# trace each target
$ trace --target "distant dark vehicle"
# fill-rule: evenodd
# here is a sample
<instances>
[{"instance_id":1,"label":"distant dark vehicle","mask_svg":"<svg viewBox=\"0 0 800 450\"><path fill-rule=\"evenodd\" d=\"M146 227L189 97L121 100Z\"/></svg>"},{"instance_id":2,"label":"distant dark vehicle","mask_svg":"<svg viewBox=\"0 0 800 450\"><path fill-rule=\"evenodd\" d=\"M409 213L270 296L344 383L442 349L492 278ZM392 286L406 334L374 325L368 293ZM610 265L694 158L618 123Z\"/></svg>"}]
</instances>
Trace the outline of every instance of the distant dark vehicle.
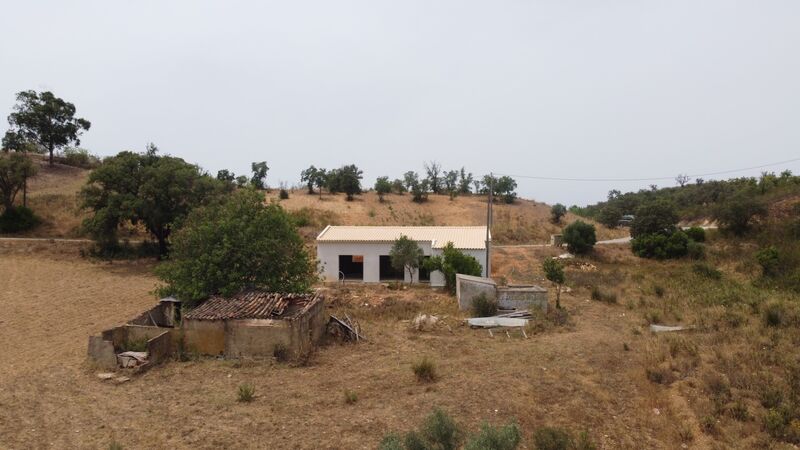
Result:
<instances>
[{"instance_id":1,"label":"distant dark vehicle","mask_svg":"<svg viewBox=\"0 0 800 450\"><path fill-rule=\"evenodd\" d=\"M634 215L623 215L618 222L618 226L625 227L629 227L635 218Z\"/></svg>"}]
</instances>

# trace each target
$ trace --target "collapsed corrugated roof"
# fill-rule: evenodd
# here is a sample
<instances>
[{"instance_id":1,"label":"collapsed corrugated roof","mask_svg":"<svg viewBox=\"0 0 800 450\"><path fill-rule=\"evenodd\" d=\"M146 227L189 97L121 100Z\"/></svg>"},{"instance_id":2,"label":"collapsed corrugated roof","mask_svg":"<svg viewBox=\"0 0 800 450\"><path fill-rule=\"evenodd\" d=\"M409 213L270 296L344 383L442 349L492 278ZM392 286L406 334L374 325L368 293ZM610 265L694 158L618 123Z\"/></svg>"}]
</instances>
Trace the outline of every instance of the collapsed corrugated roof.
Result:
<instances>
[{"instance_id":1,"label":"collapsed corrugated roof","mask_svg":"<svg viewBox=\"0 0 800 450\"><path fill-rule=\"evenodd\" d=\"M486 226L328 226L317 236L317 242L391 242L404 235L415 241L428 241L432 243L432 248L443 248L448 242L452 242L455 247L461 249L486 249Z\"/></svg>"},{"instance_id":2,"label":"collapsed corrugated roof","mask_svg":"<svg viewBox=\"0 0 800 450\"><path fill-rule=\"evenodd\" d=\"M257 290L248 290L230 297L213 296L185 315L183 319L194 320L261 319L286 319L300 315L314 304L323 298L317 294L286 294L274 293Z\"/></svg>"}]
</instances>

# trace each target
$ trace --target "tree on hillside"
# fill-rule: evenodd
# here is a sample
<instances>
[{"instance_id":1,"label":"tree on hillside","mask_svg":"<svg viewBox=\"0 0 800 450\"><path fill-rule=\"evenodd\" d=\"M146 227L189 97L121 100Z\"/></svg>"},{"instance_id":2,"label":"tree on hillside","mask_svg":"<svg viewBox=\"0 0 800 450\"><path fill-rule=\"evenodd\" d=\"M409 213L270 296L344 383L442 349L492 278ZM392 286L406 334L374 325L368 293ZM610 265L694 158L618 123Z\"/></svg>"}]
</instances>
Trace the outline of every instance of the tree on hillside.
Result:
<instances>
[{"instance_id":1,"label":"tree on hillside","mask_svg":"<svg viewBox=\"0 0 800 450\"><path fill-rule=\"evenodd\" d=\"M471 188L473 181L473 174L466 172L464 167L462 167L459 172L459 186L458 190L460 194L468 194L471 192Z\"/></svg>"},{"instance_id":2,"label":"tree on hillside","mask_svg":"<svg viewBox=\"0 0 800 450\"><path fill-rule=\"evenodd\" d=\"M560 223L562 217L567 213L567 209L563 204L557 203L551 207L551 221L554 223Z\"/></svg>"},{"instance_id":3,"label":"tree on hillside","mask_svg":"<svg viewBox=\"0 0 800 450\"><path fill-rule=\"evenodd\" d=\"M677 184L681 187L684 187L691 179L688 175L682 174L680 174L676 176L675 180Z\"/></svg>"},{"instance_id":4,"label":"tree on hillside","mask_svg":"<svg viewBox=\"0 0 800 450\"><path fill-rule=\"evenodd\" d=\"M235 178L235 174L227 169L223 169L218 171L217 175L217 179L224 182L232 184L234 182Z\"/></svg>"},{"instance_id":5,"label":"tree on hillside","mask_svg":"<svg viewBox=\"0 0 800 450\"><path fill-rule=\"evenodd\" d=\"M459 172L454 170L452 170L445 173L443 178L444 190L448 193L450 200L453 200L459 192L459 186L458 182Z\"/></svg>"},{"instance_id":6,"label":"tree on hillside","mask_svg":"<svg viewBox=\"0 0 800 450\"><path fill-rule=\"evenodd\" d=\"M27 179L35 175L37 171L37 166L27 157L19 153L6 156L0 156L0 194L5 211L12 211L15 207L15 199L18 193L25 188Z\"/></svg>"},{"instance_id":7,"label":"tree on hillside","mask_svg":"<svg viewBox=\"0 0 800 450\"><path fill-rule=\"evenodd\" d=\"M413 283L413 272L420 267L423 257L423 252L416 241L412 240L405 235L401 235L398 239L395 240L390 251L390 258L392 267L396 270L408 271L411 283Z\"/></svg>"},{"instance_id":8,"label":"tree on hillside","mask_svg":"<svg viewBox=\"0 0 800 450\"><path fill-rule=\"evenodd\" d=\"M576 254L582 254L587 253L592 250L597 240L596 233L594 225L578 220L564 228L563 235L563 239L567 246L569 251Z\"/></svg>"},{"instance_id":9,"label":"tree on hillside","mask_svg":"<svg viewBox=\"0 0 800 450\"><path fill-rule=\"evenodd\" d=\"M264 160L261 162L252 162L251 167L252 175L250 181L253 187L259 190L263 190L267 187L265 181L269 168Z\"/></svg>"},{"instance_id":10,"label":"tree on hillside","mask_svg":"<svg viewBox=\"0 0 800 450\"><path fill-rule=\"evenodd\" d=\"M419 183L419 177L417 173L413 171L409 171L404 174L403 179L404 185L407 191L411 191L412 187L415 183Z\"/></svg>"},{"instance_id":11,"label":"tree on hillside","mask_svg":"<svg viewBox=\"0 0 800 450\"><path fill-rule=\"evenodd\" d=\"M242 188L246 187L249 182L249 181L248 177L244 175L241 175L236 177L235 181L236 185L238 188Z\"/></svg>"},{"instance_id":12,"label":"tree on hillside","mask_svg":"<svg viewBox=\"0 0 800 450\"><path fill-rule=\"evenodd\" d=\"M670 234L675 228L675 224L680 220L673 205L667 201L661 200L656 200L645 204L639 207L636 211L635 217L630 227L631 235L634 238L645 235L657 233L663 233Z\"/></svg>"},{"instance_id":13,"label":"tree on hillside","mask_svg":"<svg viewBox=\"0 0 800 450\"><path fill-rule=\"evenodd\" d=\"M326 169L319 169L312 165L301 172L301 181L306 183L309 195L314 194L314 187L318 188L321 196L323 186L325 185L326 173Z\"/></svg>"},{"instance_id":14,"label":"tree on hillside","mask_svg":"<svg viewBox=\"0 0 800 450\"><path fill-rule=\"evenodd\" d=\"M245 288L259 288L275 292L306 292L316 279L314 263L289 215L277 204L264 205L262 195L251 189L242 189L228 196L224 202L211 204L191 211L180 230L175 233L169 259L156 268L156 273L166 284L159 289L162 295L174 295L185 301L192 302L201 300L213 294L232 295Z\"/></svg>"},{"instance_id":15,"label":"tree on hillside","mask_svg":"<svg viewBox=\"0 0 800 450\"><path fill-rule=\"evenodd\" d=\"M374 188L379 197L379 201L382 202L384 201L384 195L385 195L391 192L392 186L387 176L377 178Z\"/></svg>"},{"instance_id":16,"label":"tree on hillside","mask_svg":"<svg viewBox=\"0 0 800 450\"><path fill-rule=\"evenodd\" d=\"M488 194L491 186L492 193L495 198L509 204L514 203L517 196L515 191L517 184L513 178L507 176L495 177L491 175L485 175L483 180L481 193Z\"/></svg>"},{"instance_id":17,"label":"tree on hillside","mask_svg":"<svg viewBox=\"0 0 800 450\"><path fill-rule=\"evenodd\" d=\"M328 172L326 183L330 192L335 193L342 192L346 194L346 201L353 201L354 195L362 193L360 181L363 177L363 172L355 165L351 164L342 167L338 169L334 169Z\"/></svg>"},{"instance_id":18,"label":"tree on hillside","mask_svg":"<svg viewBox=\"0 0 800 450\"><path fill-rule=\"evenodd\" d=\"M452 242L448 242L443 249L441 256L434 256L425 260L424 267L431 272L439 270L444 274L447 289L453 295L456 290L455 279L456 281L456 274L462 274L476 276L482 276L482 267L478 260L472 256L464 253L460 250L455 248Z\"/></svg>"},{"instance_id":19,"label":"tree on hillside","mask_svg":"<svg viewBox=\"0 0 800 450\"><path fill-rule=\"evenodd\" d=\"M49 153L49 164L53 165L54 151L70 144L80 145L79 138L83 131L89 130L91 123L84 119L75 117L76 108L73 104L55 96L52 92L47 91L40 93L30 90L19 92L16 97L17 103L14 107L14 111L8 117L8 121L11 128L5 135L2 141L2 147L7 150L26 151L30 149L32 145Z\"/></svg>"},{"instance_id":20,"label":"tree on hillside","mask_svg":"<svg viewBox=\"0 0 800 450\"><path fill-rule=\"evenodd\" d=\"M766 215L767 211L764 202L751 193L741 192L723 201L714 208L713 213L713 217L718 223L722 231L730 232L738 236L744 235L750 229L752 224L755 219Z\"/></svg>"},{"instance_id":21,"label":"tree on hillside","mask_svg":"<svg viewBox=\"0 0 800 450\"><path fill-rule=\"evenodd\" d=\"M404 194L407 190L403 180L399 179L396 179L391 183L392 187L392 191L396 194L400 195Z\"/></svg>"},{"instance_id":22,"label":"tree on hillside","mask_svg":"<svg viewBox=\"0 0 800 450\"><path fill-rule=\"evenodd\" d=\"M426 170L428 184L431 191L436 194L440 194L442 191L441 166L437 161L433 161L424 164L425 172Z\"/></svg>"},{"instance_id":23,"label":"tree on hillside","mask_svg":"<svg viewBox=\"0 0 800 450\"><path fill-rule=\"evenodd\" d=\"M160 256L166 255L170 236L176 223L180 222L192 208L203 204L229 190L230 186L202 173L198 167L178 158L158 155L154 146L145 153L122 152L115 156L104 159L103 163L90 174L86 185L80 193L83 208L92 212L83 224L104 251L113 251L117 246L117 231L120 225L127 222L136 225L141 224L157 240Z\"/></svg>"},{"instance_id":24,"label":"tree on hillside","mask_svg":"<svg viewBox=\"0 0 800 450\"><path fill-rule=\"evenodd\" d=\"M604 206L600 211L597 217L597 221L609 228L615 228L618 226L619 222L623 215L622 210L614 203L609 203Z\"/></svg>"},{"instance_id":25,"label":"tree on hillside","mask_svg":"<svg viewBox=\"0 0 800 450\"><path fill-rule=\"evenodd\" d=\"M556 288L556 308L561 310L560 299L561 286L565 283L565 273L562 265L556 258L546 258L543 263L543 269L546 279L553 283Z\"/></svg>"}]
</instances>

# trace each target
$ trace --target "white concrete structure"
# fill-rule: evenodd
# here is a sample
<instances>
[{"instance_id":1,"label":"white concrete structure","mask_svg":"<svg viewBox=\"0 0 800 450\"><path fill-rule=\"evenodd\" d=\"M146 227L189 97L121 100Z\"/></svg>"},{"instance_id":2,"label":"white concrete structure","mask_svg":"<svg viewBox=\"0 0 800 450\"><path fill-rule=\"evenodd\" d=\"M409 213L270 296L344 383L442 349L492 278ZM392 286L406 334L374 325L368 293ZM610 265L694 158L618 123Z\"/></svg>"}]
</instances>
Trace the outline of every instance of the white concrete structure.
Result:
<instances>
[{"instance_id":1,"label":"white concrete structure","mask_svg":"<svg viewBox=\"0 0 800 450\"><path fill-rule=\"evenodd\" d=\"M452 242L457 249L476 258L481 265L483 271L482 275L486 277L486 238L487 234L485 226L428 226L424 227L410 226L328 226L317 237L317 257L320 262L323 278L327 281L345 280L350 281L376 282L394 280L411 281L407 270L401 273L391 268L389 257L391 248L395 240L404 235L417 242L426 257L440 255L448 242ZM417 270L413 278L414 282L429 282L433 286L444 286L445 282L443 274L437 271L430 274Z\"/></svg>"}]
</instances>

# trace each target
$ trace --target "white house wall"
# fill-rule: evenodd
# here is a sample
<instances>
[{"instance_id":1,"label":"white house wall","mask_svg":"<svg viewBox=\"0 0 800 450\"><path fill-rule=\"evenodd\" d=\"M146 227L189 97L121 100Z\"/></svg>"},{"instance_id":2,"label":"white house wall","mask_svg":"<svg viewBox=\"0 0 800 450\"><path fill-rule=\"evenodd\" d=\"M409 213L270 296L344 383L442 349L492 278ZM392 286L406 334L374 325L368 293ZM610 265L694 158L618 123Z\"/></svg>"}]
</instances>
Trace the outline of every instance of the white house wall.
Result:
<instances>
[{"instance_id":1,"label":"white house wall","mask_svg":"<svg viewBox=\"0 0 800 450\"><path fill-rule=\"evenodd\" d=\"M339 277L339 255L363 255L363 282L380 282L380 255L389 255L393 243L350 243L328 242L317 242L317 254L323 279L327 281L337 281ZM432 249L429 241L418 242L425 256L436 256L441 254L441 249ZM430 285L435 286L444 286L444 277L441 272L436 271L430 274ZM485 250L470 250L461 251L476 258L483 268L485 261ZM405 282L410 282L408 272L404 271ZM414 272L414 283L418 282L418 271Z\"/></svg>"}]
</instances>

